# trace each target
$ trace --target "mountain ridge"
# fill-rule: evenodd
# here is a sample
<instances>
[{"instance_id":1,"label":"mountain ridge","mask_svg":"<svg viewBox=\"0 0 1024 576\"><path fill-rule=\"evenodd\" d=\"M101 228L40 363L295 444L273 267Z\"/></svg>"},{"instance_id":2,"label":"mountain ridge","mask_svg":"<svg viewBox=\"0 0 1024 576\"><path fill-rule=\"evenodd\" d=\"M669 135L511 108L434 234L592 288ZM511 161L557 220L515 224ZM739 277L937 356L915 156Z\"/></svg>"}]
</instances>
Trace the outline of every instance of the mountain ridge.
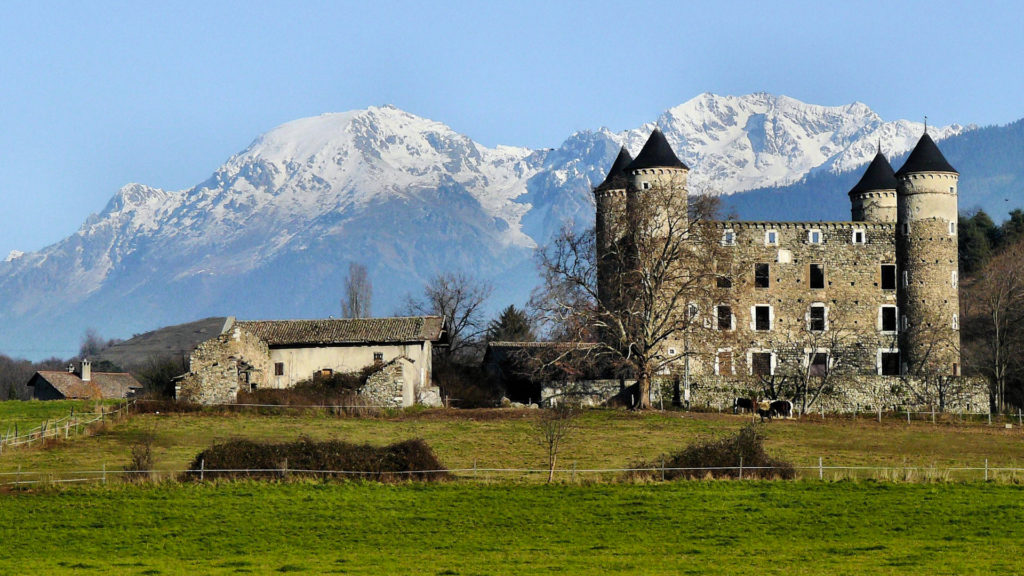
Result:
<instances>
[{"instance_id":1,"label":"mountain ridge","mask_svg":"<svg viewBox=\"0 0 1024 576\"><path fill-rule=\"evenodd\" d=\"M56 244L0 262L0 295L7 303L0 318L19 337L0 335L0 350L35 357L70 351L87 326L114 337L205 316L316 317L334 313L348 261L362 261L370 270L378 302L394 309L438 270L465 270L496 282L496 298L522 303L536 278L531 254L567 221L589 226L593 217L592 186L599 182L622 144L637 152L656 123L692 171L693 190L710 183L729 194L766 182L795 182L813 173L836 171L875 154L874 139L890 133L894 149L913 146L910 133L922 126L908 121L884 122L864 104L823 107L769 94L721 97L706 93L663 113L656 122L619 132L603 129L574 132L557 149L535 150L512 146L485 147L443 124L388 106L316 116L288 122L262 134L195 187L173 192L136 183L124 185L98 214L90 215L78 231ZM970 130L961 125L928 128L939 139Z\"/></svg>"}]
</instances>

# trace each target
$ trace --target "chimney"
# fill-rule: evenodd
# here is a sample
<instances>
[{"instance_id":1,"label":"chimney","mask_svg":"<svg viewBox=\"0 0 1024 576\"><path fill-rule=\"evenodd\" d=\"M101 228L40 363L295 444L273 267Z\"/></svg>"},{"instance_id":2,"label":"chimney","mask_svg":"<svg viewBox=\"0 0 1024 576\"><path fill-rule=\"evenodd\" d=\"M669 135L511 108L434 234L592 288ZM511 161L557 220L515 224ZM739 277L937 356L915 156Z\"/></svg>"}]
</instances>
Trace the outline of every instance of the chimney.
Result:
<instances>
[{"instance_id":1,"label":"chimney","mask_svg":"<svg viewBox=\"0 0 1024 576\"><path fill-rule=\"evenodd\" d=\"M91 381L91 362L87 359L83 359L81 363L81 377L82 381L86 382Z\"/></svg>"}]
</instances>

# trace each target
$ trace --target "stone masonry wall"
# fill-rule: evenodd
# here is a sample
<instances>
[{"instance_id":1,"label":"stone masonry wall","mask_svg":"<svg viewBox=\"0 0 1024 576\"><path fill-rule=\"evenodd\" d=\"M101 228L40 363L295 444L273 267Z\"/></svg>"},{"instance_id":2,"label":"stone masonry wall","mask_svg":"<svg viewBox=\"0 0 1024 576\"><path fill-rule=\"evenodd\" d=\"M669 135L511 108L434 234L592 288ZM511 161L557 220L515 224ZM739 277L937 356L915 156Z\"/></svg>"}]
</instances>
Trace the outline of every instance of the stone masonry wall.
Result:
<instances>
[{"instance_id":1,"label":"stone masonry wall","mask_svg":"<svg viewBox=\"0 0 1024 576\"><path fill-rule=\"evenodd\" d=\"M896 332L881 330L881 306L897 306L896 289L882 289L882 265L896 265L894 223L846 222L717 222L716 227L734 234L734 243L724 249L724 260L717 265L718 274L731 280L731 288L720 291L722 301L707 306L698 312L705 317L686 342L679 340L668 345L679 353L686 347L690 351L691 373L715 375L719 349L732 357L726 375L749 375L751 352L774 352L773 364L777 367L805 364L811 352L826 350L831 354L830 365L843 365L856 374L877 374L878 351L898 348ZM816 333L809 329L811 305L824 307L826 330ZM733 326L727 330L719 330L716 305L730 306ZM755 323L756 306L768 306L771 324L768 330L757 330ZM754 281L757 264L768 265L768 285L760 288ZM811 264L821 267L824 278L821 288L811 288ZM809 235L813 230L821 235L819 244L810 240ZM771 244L766 236L773 231L777 240ZM862 238L863 242L855 242L855 231ZM672 371L681 372L678 361Z\"/></svg>"},{"instance_id":2,"label":"stone masonry wall","mask_svg":"<svg viewBox=\"0 0 1024 576\"><path fill-rule=\"evenodd\" d=\"M240 362L249 374L249 381L259 386L272 371L269 349L264 342L244 331L234 327L223 334L200 344L190 356L190 371L178 387L176 396L179 400L203 404L235 403L240 387L240 377L239 370Z\"/></svg>"},{"instance_id":3,"label":"stone masonry wall","mask_svg":"<svg viewBox=\"0 0 1024 576\"><path fill-rule=\"evenodd\" d=\"M923 381L919 379L881 376L833 377L816 403L809 408L809 412L848 413L856 411L897 410L928 411L932 409L950 412L987 412L989 408L988 386L982 379L962 377L941 380L941 390L937 380ZM742 397L762 399L763 395L760 384L753 378L727 378L711 375L706 375L691 379L690 407L729 411L735 398ZM669 399L674 395L675 382L671 379L662 379L660 383L663 395Z\"/></svg>"}]
</instances>

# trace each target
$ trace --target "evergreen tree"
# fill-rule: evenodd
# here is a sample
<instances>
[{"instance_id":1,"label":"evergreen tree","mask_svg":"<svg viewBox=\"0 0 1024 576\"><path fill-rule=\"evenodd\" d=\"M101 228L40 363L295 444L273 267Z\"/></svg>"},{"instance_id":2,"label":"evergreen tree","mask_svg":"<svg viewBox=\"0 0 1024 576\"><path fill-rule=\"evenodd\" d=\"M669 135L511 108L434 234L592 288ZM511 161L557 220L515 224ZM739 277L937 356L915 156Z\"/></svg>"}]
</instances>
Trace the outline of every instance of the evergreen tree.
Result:
<instances>
[{"instance_id":1,"label":"evergreen tree","mask_svg":"<svg viewBox=\"0 0 1024 576\"><path fill-rule=\"evenodd\" d=\"M983 268L989 261L999 230L989 216L983 211L979 211L969 218L961 216L959 225L960 231L958 239L959 261L961 271L965 274L971 274Z\"/></svg>"},{"instance_id":2,"label":"evergreen tree","mask_svg":"<svg viewBox=\"0 0 1024 576\"><path fill-rule=\"evenodd\" d=\"M487 331L487 341L510 341L517 342L532 341L536 340L533 330L532 323L526 313L513 305L509 305L502 311L500 315L489 323Z\"/></svg>"}]
</instances>

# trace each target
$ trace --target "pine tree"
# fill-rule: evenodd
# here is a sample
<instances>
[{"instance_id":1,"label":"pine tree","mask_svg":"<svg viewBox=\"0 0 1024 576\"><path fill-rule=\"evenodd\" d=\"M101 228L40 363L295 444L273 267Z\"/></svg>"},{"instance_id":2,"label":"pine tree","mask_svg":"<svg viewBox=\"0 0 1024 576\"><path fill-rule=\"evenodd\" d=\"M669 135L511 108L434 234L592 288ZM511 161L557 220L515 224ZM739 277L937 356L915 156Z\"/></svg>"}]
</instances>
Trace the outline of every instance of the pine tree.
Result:
<instances>
[{"instance_id":1,"label":"pine tree","mask_svg":"<svg viewBox=\"0 0 1024 576\"><path fill-rule=\"evenodd\" d=\"M510 341L514 342L535 341L535 337L531 321L525 312L510 305L502 311L500 315L489 323L487 331L487 341Z\"/></svg>"}]
</instances>

